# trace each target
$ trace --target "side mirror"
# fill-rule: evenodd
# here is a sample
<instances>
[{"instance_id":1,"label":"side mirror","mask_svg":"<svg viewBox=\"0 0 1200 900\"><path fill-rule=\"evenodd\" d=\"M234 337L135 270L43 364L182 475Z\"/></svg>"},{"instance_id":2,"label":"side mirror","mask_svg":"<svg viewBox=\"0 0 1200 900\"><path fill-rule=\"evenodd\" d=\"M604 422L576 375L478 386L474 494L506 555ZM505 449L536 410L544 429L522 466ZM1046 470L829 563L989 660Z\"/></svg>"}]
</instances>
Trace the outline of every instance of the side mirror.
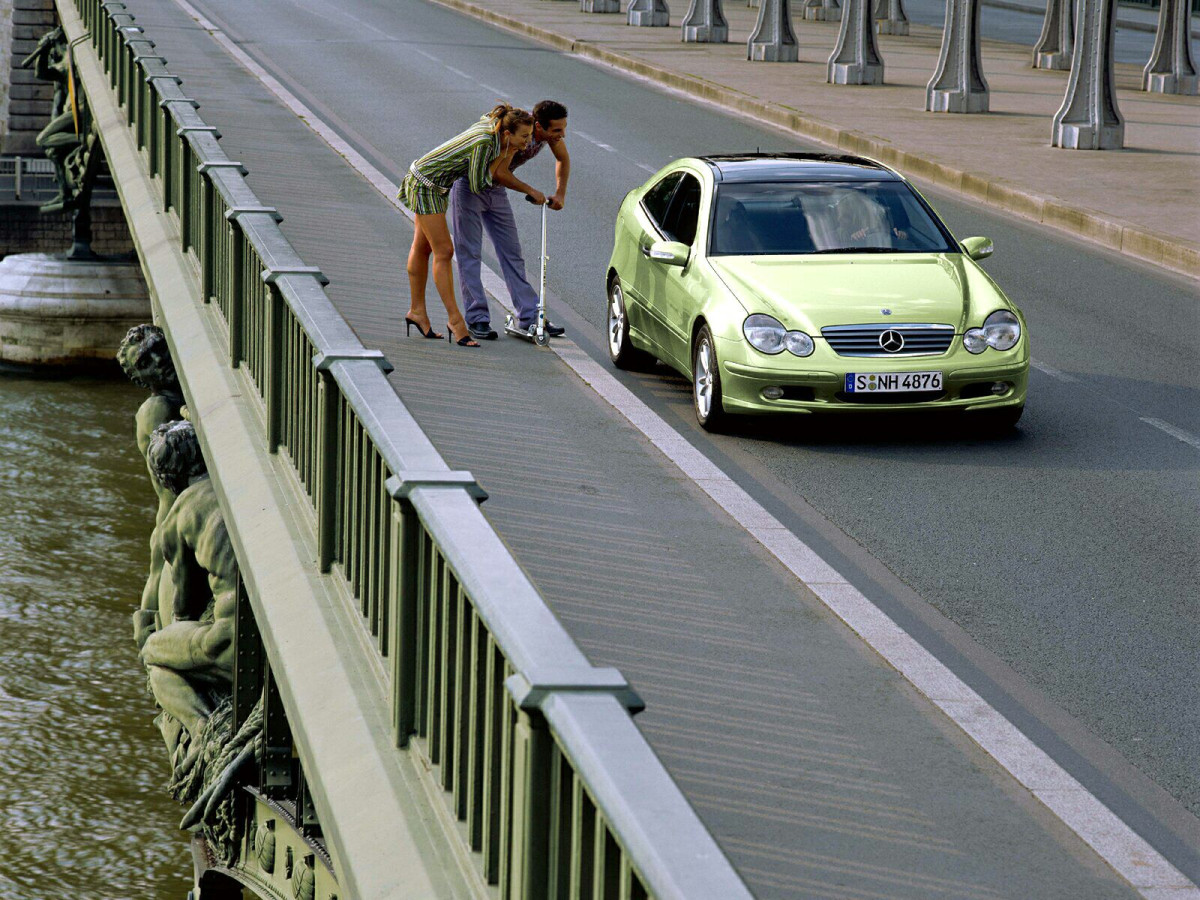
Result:
<instances>
[{"instance_id":1,"label":"side mirror","mask_svg":"<svg viewBox=\"0 0 1200 900\"><path fill-rule=\"evenodd\" d=\"M690 248L682 243L670 241L656 241L645 252L646 256L650 259L668 266L686 267L690 254Z\"/></svg>"},{"instance_id":2,"label":"side mirror","mask_svg":"<svg viewBox=\"0 0 1200 900\"><path fill-rule=\"evenodd\" d=\"M971 259L978 261L990 257L993 253L995 248L993 243L990 238L978 236L964 239L961 243L963 249Z\"/></svg>"}]
</instances>

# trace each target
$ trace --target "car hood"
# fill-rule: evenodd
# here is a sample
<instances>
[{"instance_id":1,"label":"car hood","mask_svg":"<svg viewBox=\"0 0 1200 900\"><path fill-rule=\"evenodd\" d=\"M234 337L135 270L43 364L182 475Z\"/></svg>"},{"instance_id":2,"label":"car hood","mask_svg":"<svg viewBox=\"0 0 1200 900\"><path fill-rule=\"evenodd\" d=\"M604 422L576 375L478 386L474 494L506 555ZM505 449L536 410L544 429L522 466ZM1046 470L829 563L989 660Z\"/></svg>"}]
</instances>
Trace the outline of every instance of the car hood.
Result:
<instances>
[{"instance_id":1,"label":"car hood","mask_svg":"<svg viewBox=\"0 0 1200 900\"><path fill-rule=\"evenodd\" d=\"M969 273L960 254L923 254L808 256L723 256L708 260L748 312L773 315L787 327L818 335L822 326L878 323L950 323L960 332L971 311L973 289L988 294L987 285Z\"/></svg>"}]
</instances>

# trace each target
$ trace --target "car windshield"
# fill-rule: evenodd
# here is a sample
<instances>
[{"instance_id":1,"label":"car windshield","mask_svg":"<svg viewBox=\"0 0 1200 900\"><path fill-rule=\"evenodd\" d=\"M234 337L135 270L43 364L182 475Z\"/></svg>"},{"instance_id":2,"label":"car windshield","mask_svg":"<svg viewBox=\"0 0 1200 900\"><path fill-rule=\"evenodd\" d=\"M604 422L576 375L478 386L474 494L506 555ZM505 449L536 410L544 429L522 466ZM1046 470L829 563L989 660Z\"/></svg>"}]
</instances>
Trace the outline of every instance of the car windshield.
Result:
<instances>
[{"instance_id":1,"label":"car windshield","mask_svg":"<svg viewBox=\"0 0 1200 900\"><path fill-rule=\"evenodd\" d=\"M908 185L900 181L724 183L718 185L709 250L710 255L780 255L832 253L898 253L958 252L948 232Z\"/></svg>"}]
</instances>

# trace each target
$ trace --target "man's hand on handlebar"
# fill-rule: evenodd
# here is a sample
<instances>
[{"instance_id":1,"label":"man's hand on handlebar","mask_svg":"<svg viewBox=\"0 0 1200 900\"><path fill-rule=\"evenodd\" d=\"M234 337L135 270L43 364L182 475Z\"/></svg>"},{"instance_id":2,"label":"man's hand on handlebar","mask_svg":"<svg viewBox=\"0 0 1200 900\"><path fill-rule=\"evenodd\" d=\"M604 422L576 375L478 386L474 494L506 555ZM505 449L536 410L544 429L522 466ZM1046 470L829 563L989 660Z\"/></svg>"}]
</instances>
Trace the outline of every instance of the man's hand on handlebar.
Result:
<instances>
[{"instance_id":1,"label":"man's hand on handlebar","mask_svg":"<svg viewBox=\"0 0 1200 900\"><path fill-rule=\"evenodd\" d=\"M561 210L564 206L564 200L562 196L556 193L547 198L547 203L551 210Z\"/></svg>"},{"instance_id":2,"label":"man's hand on handlebar","mask_svg":"<svg viewBox=\"0 0 1200 900\"><path fill-rule=\"evenodd\" d=\"M531 189L526 195L527 201L536 205L542 205L546 203L546 195L535 189Z\"/></svg>"}]
</instances>

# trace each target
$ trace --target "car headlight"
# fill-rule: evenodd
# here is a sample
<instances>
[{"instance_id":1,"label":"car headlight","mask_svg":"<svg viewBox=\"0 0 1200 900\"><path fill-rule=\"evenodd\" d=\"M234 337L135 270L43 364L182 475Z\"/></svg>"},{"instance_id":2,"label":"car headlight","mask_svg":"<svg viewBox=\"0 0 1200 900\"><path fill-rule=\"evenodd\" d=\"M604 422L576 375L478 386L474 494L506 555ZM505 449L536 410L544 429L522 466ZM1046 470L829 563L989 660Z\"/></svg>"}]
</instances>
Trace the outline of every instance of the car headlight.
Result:
<instances>
[{"instance_id":1,"label":"car headlight","mask_svg":"<svg viewBox=\"0 0 1200 900\"><path fill-rule=\"evenodd\" d=\"M786 330L780 322L771 316L760 314L753 314L746 319L743 326L743 333L749 343L757 350L772 355L778 354L784 350Z\"/></svg>"},{"instance_id":2,"label":"car headlight","mask_svg":"<svg viewBox=\"0 0 1200 900\"><path fill-rule=\"evenodd\" d=\"M989 345L998 350L1008 350L1015 346L1021 335L1021 328L1018 318L1009 310L997 310L986 318L982 327L970 329L963 334L964 345L969 352L976 354L982 353Z\"/></svg>"},{"instance_id":3,"label":"car headlight","mask_svg":"<svg viewBox=\"0 0 1200 900\"><path fill-rule=\"evenodd\" d=\"M800 357L806 357L812 354L814 349L814 343L812 338L808 334L798 331L789 331L785 336L785 343L786 349L794 355Z\"/></svg>"},{"instance_id":4,"label":"car headlight","mask_svg":"<svg viewBox=\"0 0 1200 900\"><path fill-rule=\"evenodd\" d=\"M998 350L1009 350L1019 341L1021 334L1021 327L1018 319L1010 310L998 310L987 317L982 328L984 337L988 345Z\"/></svg>"}]
</instances>

